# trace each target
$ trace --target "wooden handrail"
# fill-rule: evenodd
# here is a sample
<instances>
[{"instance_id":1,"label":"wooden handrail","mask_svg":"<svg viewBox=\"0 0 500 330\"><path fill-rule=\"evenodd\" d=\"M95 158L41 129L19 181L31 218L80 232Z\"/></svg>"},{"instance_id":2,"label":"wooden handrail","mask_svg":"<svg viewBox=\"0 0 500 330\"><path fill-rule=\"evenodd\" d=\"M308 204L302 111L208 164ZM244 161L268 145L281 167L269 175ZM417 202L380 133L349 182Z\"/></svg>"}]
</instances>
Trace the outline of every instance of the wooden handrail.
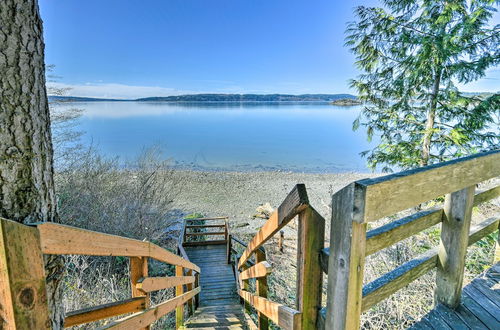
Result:
<instances>
[{"instance_id":1,"label":"wooden handrail","mask_svg":"<svg viewBox=\"0 0 500 330\"><path fill-rule=\"evenodd\" d=\"M266 261L261 261L263 262L260 262L240 273L240 276L242 280L247 280L247 279L264 277L271 273L272 272L272 268L270 264Z\"/></svg>"},{"instance_id":2,"label":"wooden handrail","mask_svg":"<svg viewBox=\"0 0 500 330\"><path fill-rule=\"evenodd\" d=\"M163 316L172 311L179 306L181 306L200 292L200 288L195 288L195 289L145 310L116 321L101 328L102 329L138 329L153 323Z\"/></svg>"},{"instance_id":3,"label":"wooden handrail","mask_svg":"<svg viewBox=\"0 0 500 330\"><path fill-rule=\"evenodd\" d=\"M201 220L205 221L218 220L222 220L230 218L226 216L221 216L223 217L213 217L195 218L187 218L183 220L188 221L197 221Z\"/></svg>"},{"instance_id":4,"label":"wooden handrail","mask_svg":"<svg viewBox=\"0 0 500 330\"><path fill-rule=\"evenodd\" d=\"M146 297L137 297L124 300L87 308L67 313L64 322L64 327L70 327L81 324L97 321L119 315L138 312L144 310L146 305L145 301Z\"/></svg>"},{"instance_id":5,"label":"wooden handrail","mask_svg":"<svg viewBox=\"0 0 500 330\"><path fill-rule=\"evenodd\" d=\"M72 254L102 256L150 257L159 261L192 269L198 272L200 271L199 267L192 263L150 242L137 240L78 228L49 222L37 225L40 235L41 246L43 254Z\"/></svg>"},{"instance_id":6,"label":"wooden handrail","mask_svg":"<svg viewBox=\"0 0 500 330\"><path fill-rule=\"evenodd\" d=\"M441 222L443 215L443 207L424 210L391 222L378 228L368 231L366 235L366 256L370 255L390 246L402 240L412 236L428 228ZM500 196L500 186L495 187L483 190L475 195L474 204L476 206ZM323 272L328 273L328 265L329 247L323 250L322 263Z\"/></svg>"},{"instance_id":7,"label":"wooden handrail","mask_svg":"<svg viewBox=\"0 0 500 330\"><path fill-rule=\"evenodd\" d=\"M376 178L360 180L356 182L360 189L360 194L364 195L365 201L363 213L363 217L356 221L363 222L373 221L388 216L445 194L457 191L467 187L500 175L500 150L494 150L489 152L481 153L450 161Z\"/></svg>"},{"instance_id":8,"label":"wooden handrail","mask_svg":"<svg viewBox=\"0 0 500 330\"><path fill-rule=\"evenodd\" d=\"M309 203L306 190L304 184L297 184L276 211L274 211L270 217L250 242L241 257L238 263L238 268L241 268L252 254L253 253L291 220L307 207Z\"/></svg>"},{"instance_id":9,"label":"wooden handrail","mask_svg":"<svg viewBox=\"0 0 500 330\"><path fill-rule=\"evenodd\" d=\"M170 288L181 285L190 284L195 282L195 276L173 276L169 277L149 277L141 279L136 285L136 288L142 291L147 293L151 292L165 289Z\"/></svg>"}]
</instances>

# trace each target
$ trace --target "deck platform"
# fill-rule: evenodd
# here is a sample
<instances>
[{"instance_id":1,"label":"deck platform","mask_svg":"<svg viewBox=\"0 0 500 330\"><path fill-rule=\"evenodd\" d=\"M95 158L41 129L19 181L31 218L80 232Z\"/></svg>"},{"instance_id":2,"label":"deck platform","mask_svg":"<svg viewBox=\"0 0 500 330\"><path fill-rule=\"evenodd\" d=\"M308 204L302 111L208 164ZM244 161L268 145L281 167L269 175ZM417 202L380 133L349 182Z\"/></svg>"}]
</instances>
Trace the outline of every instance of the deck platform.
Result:
<instances>
[{"instance_id":1,"label":"deck platform","mask_svg":"<svg viewBox=\"0 0 500 330\"><path fill-rule=\"evenodd\" d=\"M500 263L497 263L483 274L464 287L462 294L462 301L460 305L457 309L451 309L441 304L437 306L425 316L417 323L410 328L413 329L423 329L427 330L434 329L454 330L469 329L500 329Z\"/></svg>"},{"instance_id":2,"label":"deck platform","mask_svg":"<svg viewBox=\"0 0 500 330\"><path fill-rule=\"evenodd\" d=\"M245 318L236 290L236 284L231 264L227 264L226 245L216 245L186 246L185 250L190 260L201 268L200 281L201 290L200 297L200 306L195 313L185 324L185 329L247 329Z\"/></svg>"}]
</instances>

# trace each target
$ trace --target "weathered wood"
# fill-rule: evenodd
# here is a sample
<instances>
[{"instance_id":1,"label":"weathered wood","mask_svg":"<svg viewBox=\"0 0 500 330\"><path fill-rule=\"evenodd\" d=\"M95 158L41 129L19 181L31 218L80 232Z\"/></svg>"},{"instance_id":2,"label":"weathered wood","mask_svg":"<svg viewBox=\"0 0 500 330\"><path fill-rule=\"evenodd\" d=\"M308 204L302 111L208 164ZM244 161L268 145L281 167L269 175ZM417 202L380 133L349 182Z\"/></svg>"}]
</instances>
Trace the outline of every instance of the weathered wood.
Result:
<instances>
[{"instance_id":1,"label":"weathered wood","mask_svg":"<svg viewBox=\"0 0 500 330\"><path fill-rule=\"evenodd\" d=\"M318 312L321 308L322 288L322 276L323 274L320 262L320 253L324 246L325 226L325 219L310 206L299 214L299 218L297 256L297 262L296 309L300 311L302 315L301 329L306 330L308 329L313 330L317 329L317 322Z\"/></svg>"},{"instance_id":2,"label":"weathered wood","mask_svg":"<svg viewBox=\"0 0 500 330\"><path fill-rule=\"evenodd\" d=\"M252 253L266 242L277 232L287 224L291 220L309 205L307 194L304 184L297 184L285 199L283 202L260 229L250 242L239 260L238 266L239 270L245 263Z\"/></svg>"},{"instance_id":3,"label":"weathered wood","mask_svg":"<svg viewBox=\"0 0 500 330\"><path fill-rule=\"evenodd\" d=\"M140 280L148 276L148 261L147 257L130 257L130 273L131 293L133 298L140 297L144 297L144 309L148 308L150 303L150 297L149 293L139 290L136 286ZM142 328L143 329L148 330L150 329L149 325Z\"/></svg>"},{"instance_id":4,"label":"weathered wood","mask_svg":"<svg viewBox=\"0 0 500 330\"><path fill-rule=\"evenodd\" d=\"M148 277L140 279L135 285L136 288L141 291L147 293L159 290L170 288L181 285L193 284L195 280L195 276L173 276L171 277ZM191 270L188 271L191 272Z\"/></svg>"},{"instance_id":5,"label":"weathered wood","mask_svg":"<svg viewBox=\"0 0 500 330\"><path fill-rule=\"evenodd\" d=\"M411 260L374 281L364 286L363 291L363 302L362 311L365 311L372 306L386 298L428 272L436 267L438 258L438 249L431 249L417 258ZM469 246L473 244L487 235L497 230L500 218L489 218L471 229L468 241Z\"/></svg>"},{"instance_id":6,"label":"weathered wood","mask_svg":"<svg viewBox=\"0 0 500 330\"><path fill-rule=\"evenodd\" d=\"M191 242L187 242L183 243L183 246L187 247L190 246L196 246L215 245L223 245L227 244L226 240L205 240L207 241Z\"/></svg>"},{"instance_id":7,"label":"weathered wood","mask_svg":"<svg viewBox=\"0 0 500 330\"><path fill-rule=\"evenodd\" d=\"M204 225L185 225L186 229L191 228L199 229L210 228L221 228L225 227L225 224L206 224Z\"/></svg>"},{"instance_id":8,"label":"weathered wood","mask_svg":"<svg viewBox=\"0 0 500 330\"><path fill-rule=\"evenodd\" d=\"M284 232L282 229L280 232L280 235L278 239L278 249L282 254L284 250L284 248L283 250L284 236Z\"/></svg>"},{"instance_id":9,"label":"weathered wood","mask_svg":"<svg viewBox=\"0 0 500 330\"><path fill-rule=\"evenodd\" d=\"M271 301L265 298L259 297L249 292L244 290L240 290L239 294L241 297L258 311L262 313L279 326L284 329L300 329L301 315L299 311L292 309L288 307Z\"/></svg>"},{"instance_id":10,"label":"weathered wood","mask_svg":"<svg viewBox=\"0 0 500 330\"><path fill-rule=\"evenodd\" d=\"M12 221L0 218L0 328L11 329L45 329L51 327L46 292L45 273L42 253L40 249L40 237L37 229Z\"/></svg>"},{"instance_id":11,"label":"weathered wood","mask_svg":"<svg viewBox=\"0 0 500 330\"><path fill-rule=\"evenodd\" d=\"M500 217L492 217L471 228L468 241L468 246L472 245L486 236L496 231L499 227L500 221ZM497 261L493 262L496 263Z\"/></svg>"},{"instance_id":12,"label":"weathered wood","mask_svg":"<svg viewBox=\"0 0 500 330\"><path fill-rule=\"evenodd\" d=\"M498 186L488 189L480 191L475 195L474 202L473 206L477 206L485 202L500 196L500 185L499 184Z\"/></svg>"},{"instance_id":13,"label":"weathered wood","mask_svg":"<svg viewBox=\"0 0 500 330\"><path fill-rule=\"evenodd\" d=\"M187 270L186 277L191 278L193 280L187 283L186 284L186 288L188 292L194 289L193 284L195 280L195 277L191 275L193 275L193 271L191 270ZM195 311L194 300L192 297L187 303L189 312L189 315L193 315L194 311Z\"/></svg>"},{"instance_id":14,"label":"weathered wood","mask_svg":"<svg viewBox=\"0 0 500 330\"><path fill-rule=\"evenodd\" d=\"M320 262L322 269L324 273L328 274L328 265L330 253L330 249L329 248L325 248L321 250L320 255Z\"/></svg>"},{"instance_id":15,"label":"weathered wood","mask_svg":"<svg viewBox=\"0 0 500 330\"><path fill-rule=\"evenodd\" d=\"M374 305L391 295L423 275L427 273L435 267L438 259L438 249L431 249L417 258L411 260L398 267L392 271L387 273L379 278L363 287L362 311L366 311Z\"/></svg>"},{"instance_id":16,"label":"weathered wood","mask_svg":"<svg viewBox=\"0 0 500 330\"><path fill-rule=\"evenodd\" d=\"M411 215L392 222L378 228L372 230L367 233L367 239L366 256L370 255L374 253L390 246L404 239L419 233L423 230L428 228L441 222L443 215L443 209L434 209L430 210L421 211Z\"/></svg>"},{"instance_id":17,"label":"weathered wood","mask_svg":"<svg viewBox=\"0 0 500 330\"><path fill-rule=\"evenodd\" d=\"M366 209L360 221L364 222L373 221L406 209L442 195L463 189L489 179L500 175L500 149L488 152L480 153L475 155L433 165L376 178L360 180L356 183L366 189Z\"/></svg>"},{"instance_id":18,"label":"weathered wood","mask_svg":"<svg viewBox=\"0 0 500 330\"><path fill-rule=\"evenodd\" d=\"M138 312L146 309L146 297L137 297L128 299L79 310L67 313L64 322L64 328L96 321L119 315Z\"/></svg>"},{"instance_id":19,"label":"weathered wood","mask_svg":"<svg viewBox=\"0 0 500 330\"><path fill-rule=\"evenodd\" d=\"M187 233L184 235L189 236L201 236L218 235L225 235L225 232L198 232L194 233Z\"/></svg>"},{"instance_id":20,"label":"weathered wood","mask_svg":"<svg viewBox=\"0 0 500 330\"><path fill-rule=\"evenodd\" d=\"M256 294L260 297L267 298L268 288L267 280L267 276L257 278L256 283ZM260 312L258 312L258 330L266 330L269 328L269 324L267 316ZM266 261L266 254L259 249L255 251L255 259L258 264Z\"/></svg>"},{"instance_id":21,"label":"weathered wood","mask_svg":"<svg viewBox=\"0 0 500 330\"><path fill-rule=\"evenodd\" d=\"M132 330L142 328L147 325L149 325L168 313L185 303L200 292L200 288L196 288L191 291L186 293L152 307L142 312L136 313L105 326L101 329L128 329Z\"/></svg>"},{"instance_id":22,"label":"weathered wood","mask_svg":"<svg viewBox=\"0 0 500 330\"><path fill-rule=\"evenodd\" d=\"M444 210L444 216L441 232L441 240L438 254L439 258L436 277L436 284L435 297L436 301L445 305L451 308L455 308L460 302L466 253L468 244L470 224L471 220L474 197L475 186L474 185L459 191L446 195Z\"/></svg>"},{"instance_id":23,"label":"weathered wood","mask_svg":"<svg viewBox=\"0 0 500 330\"><path fill-rule=\"evenodd\" d=\"M220 217L208 217L200 218L186 219L183 220L187 221L198 221L203 220L201 221L216 220L220 220L227 219L230 217L224 216Z\"/></svg>"},{"instance_id":24,"label":"weathered wood","mask_svg":"<svg viewBox=\"0 0 500 330\"><path fill-rule=\"evenodd\" d=\"M79 254L84 255L107 256L146 257L150 257L159 261L199 271L198 266L152 243L113 235L96 232L54 223L42 223L37 226L40 233L41 246L43 254Z\"/></svg>"},{"instance_id":25,"label":"weathered wood","mask_svg":"<svg viewBox=\"0 0 500 330\"><path fill-rule=\"evenodd\" d=\"M328 271L327 310L325 329L359 329L362 303L362 291L366 244L366 223L360 223L363 218L365 196L363 187L354 182L335 194L332 199L331 246Z\"/></svg>"},{"instance_id":26,"label":"weathered wood","mask_svg":"<svg viewBox=\"0 0 500 330\"><path fill-rule=\"evenodd\" d=\"M176 329L178 329L184 325L184 304L181 304L176 306ZM176 288L175 292L176 296L182 296L184 293L184 289L183 285L177 285ZM179 277L183 276L183 268L179 266L176 266L175 270L175 274L178 278Z\"/></svg>"},{"instance_id":27,"label":"weathered wood","mask_svg":"<svg viewBox=\"0 0 500 330\"><path fill-rule=\"evenodd\" d=\"M226 259L228 264L230 264L231 260L232 244L232 235L228 234L227 240L226 251Z\"/></svg>"},{"instance_id":28,"label":"weathered wood","mask_svg":"<svg viewBox=\"0 0 500 330\"><path fill-rule=\"evenodd\" d=\"M250 289L250 285L248 280L246 280L242 279L241 274L241 272L238 277L239 277L240 283L241 284L240 286L244 291L248 292ZM245 311L247 314L251 314L252 310L251 309L251 305L249 301L244 300L244 307ZM241 268L243 272L244 271L249 268L247 266L246 264Z\"/></svg>"},{"instance_id":29,"label":"weathered wood","mask_svg":"<svg viewBox=\"0 0 500 330\"><path fill-rule=\"evenodd\" d=\"M259 278L264 277L271 273L272 272L272 268L270 264L266 261L262 261L247 269L241 272L240 275L241 279L244 280L255 278Z\"/></svg>"}]
</instances>

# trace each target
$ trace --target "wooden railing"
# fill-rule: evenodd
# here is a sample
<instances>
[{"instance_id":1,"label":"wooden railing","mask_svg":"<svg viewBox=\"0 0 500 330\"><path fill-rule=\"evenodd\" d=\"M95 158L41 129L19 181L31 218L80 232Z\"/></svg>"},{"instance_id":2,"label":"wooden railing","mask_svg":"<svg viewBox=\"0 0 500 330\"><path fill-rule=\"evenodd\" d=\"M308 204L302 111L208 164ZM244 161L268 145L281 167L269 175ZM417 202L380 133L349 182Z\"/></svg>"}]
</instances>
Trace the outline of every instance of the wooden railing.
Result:
<instances>
[{"instance_id":1,"label":"wooden railing","mask_svg":"<svg viewBox=\"0 0 500 330\"><path fill-rule=\"evenodd\" d=\"M104 328L129 329L147 328L161 317L192 300L200 291L193 273L197 274L201 271L197 265L152 243L77 228L53 223L45 223L29 226L0 218L0 304L2 308L0 314L5 329L46 329L50 323L45 288L46 284L43 255L80 255L103 256L121 256L130 258L131 298L124 300L71 312L67 314L64 324L67 327L91 322L129 313L134 313L126 317L107 324ZM148 277L148 258L177 266L176 277ZM149 306L149 296L152 291L187 285L191 288L188 292L177 292L176 297L153 306ZM186 268L190 273L186 277L181 270Z\"/></svg>"},{"instance_id":2,"label":"wooden railing","mask_svg":"<svg viewBox=\"0 0 500 330\"><path fill-rule=\"evenodd\" d=\"M467 247L489 234L497 230L499 226L499 216L491 218L470 229L472 210L474 206L500 195L500 185L475 194L475 185L500 175L500 151L498 150L378 178L356 181L333 195L332 203L331 242L329 249L325 249L322 254L323 271L328 272L327 307L321 311L320 326L326 329L358 329L360 325L360 317L361 313L431 270L437 267L435 298L437 303L441 303L451 307L456 307L460 303L466 251ZM363 275L366 256L375 253L441 222L441 240L439 246L408 262L363 287ZM367 232L368 223L418 205L445 194L444 207L421 211Z\"/></svg>"},{"instance_id":3,"label":"wooden railing","mask_svg":"<svg viewBox=\"0 0 500 330\"><path fill-rule=\"evenodd\" d=\"M228 217L205 217L203 218L194 218L184 219L184 223L181 237L182 237L182 246L193 246L217 244L227 244L229 234Z\"/></svg>"},{"instance_id":4,"label":"wooden railing","mask_svg":"<svg viewBox=\"0 0 500 330\"><path fill-rule=\"evenodd\" d=\"M325 221L309 204L305 186L299 183L291 192L247 245L234 237L230 238L228 246L228 260L232 259L231 254L236 251L231 245L232 240L246 248L240 256L233 255L238 292L245 304L247 312L252 307L259 313L259 329L267 329L270 320L284 329L316 329L318 312L321 307L322 281L322 271L320 261L320 253L323 248ZM297 285L295 309L275 302L267 298L267 277L272 271L271 267L266 260L266 255L261 246L268 241L296 216L298 217ZM249 279L256 279L255 292L250 292ZM255 256L255 261L251 261L251 256Z\"/></svg>"}]
</instances>

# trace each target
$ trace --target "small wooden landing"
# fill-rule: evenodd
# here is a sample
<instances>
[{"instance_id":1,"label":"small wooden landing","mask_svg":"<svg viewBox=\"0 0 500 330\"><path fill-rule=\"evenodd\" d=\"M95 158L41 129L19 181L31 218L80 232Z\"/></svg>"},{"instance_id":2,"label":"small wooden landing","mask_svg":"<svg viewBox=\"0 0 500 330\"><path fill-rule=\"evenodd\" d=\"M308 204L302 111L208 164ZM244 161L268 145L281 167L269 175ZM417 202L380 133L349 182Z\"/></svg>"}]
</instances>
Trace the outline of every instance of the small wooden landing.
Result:
<instances>
[{"instance_id":1,"label":"small wooden landing","mask_svg":"<svg viewBox=\"0 0 500 330\"><path fill-rule=\"evenodd\" d=\"M475 279L463 289L462 296L462 304L455 310L451 309L441 304L436 307L410 329L442 329L446 330L467 329L500 329L500 263L497 263L486 272L479 277Z\"/></svg>"},{"instance_id":2,"label":"small wooden landing","mask_svg":"<svg viewBox=\"0 0 500 330\"><path fill-rule=\"evenodd\" d=\"M185 250L190 260L201 268L200 281L201 290L200 297L200 306L195 313L185 324L185 329L247 329L244 315L236 291L236 284L231 264L227 264L226 245L205 245L201 246L186 246Z\"/></svg>"}]
</instances>

